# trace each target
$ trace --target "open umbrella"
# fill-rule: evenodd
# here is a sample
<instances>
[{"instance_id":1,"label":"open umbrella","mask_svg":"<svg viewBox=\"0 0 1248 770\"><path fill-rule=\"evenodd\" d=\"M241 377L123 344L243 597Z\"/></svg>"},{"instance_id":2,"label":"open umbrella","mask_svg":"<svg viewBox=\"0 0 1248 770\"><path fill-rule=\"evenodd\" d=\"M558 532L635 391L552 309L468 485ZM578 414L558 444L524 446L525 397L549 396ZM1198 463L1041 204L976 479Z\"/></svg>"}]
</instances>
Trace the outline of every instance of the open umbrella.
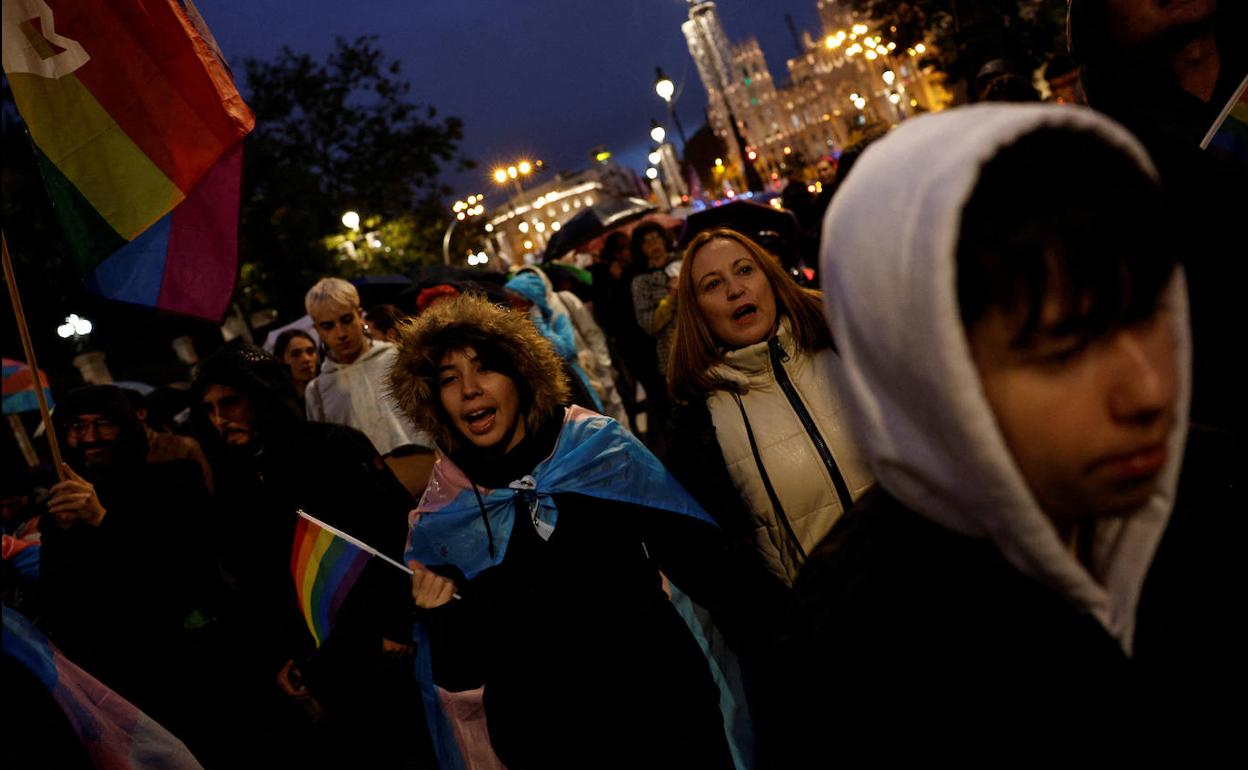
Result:
<instances>
[{"instance_id":1,"label":"open umbrella","mask_svg":"<svg viewBox=\"0 0 1248 770\"><path fill-rule=\"evenodd\" d=\"M612 233L621 232L631 237L632 231L646 222L654 222L674 233L679 232L684 223L683 219L661 212L653 211L638 218L610 228L595 238L579 247L583 251L593 254L600 253L605 243L606 238Z\"/></svg>"},{"instance_id":2,"label":"open umbrella","mask_svg":"<svg viewBox=\"0 0 1248 770\"><path fill-rule=\"evenodd\" d=\"M407 276L399 274L385 274L381 275L363 275L349 280L359 293L362 307L366 309L381 304L399 304L400 297L411 290L413 285L412 279Z\"/></svg>"},{"instance_id":3,"label":"open umbrella","mask_svg":"<svg viewBox=\"0 0 1248 770\"><path fill-rule=\"evenodd\" d=\"M736 201L719 206L708 208L690 215L686 220L678 245L683 249L701 232L718 227L727 227L742 233L757 241L770 240L792 245L801 244L802 234L800 225L792 212L752 201Z\"/></svg>"},{"instance_id":4,"label":"open umbrella","mask_svg":"<svg viewBox=\"0 0 1248 770\"><path fill-rule=\"evenodd\" d=\"M546 260L554 260L568 252L582 247L590 241L602 235L610 229L643 216L656 208L654 204L638 198L623 198L603 196L598 202L582 211L561 225L561 229L550 239L545 250Z\"/></svg>"},{"instance_id":5,"label":"open umbrella","mask_svg":"<svg viewBox=\"0 0 1248 770\"><path fill-rule=\"evenodd\" d=\"M35 411L39 409L36 393L35 375L24 362L3 357L3 413L7 415ZM43 388L49 408L54 407L48 379L44 372L38 372L38 385Z\"/></svg>"}]
</instances>

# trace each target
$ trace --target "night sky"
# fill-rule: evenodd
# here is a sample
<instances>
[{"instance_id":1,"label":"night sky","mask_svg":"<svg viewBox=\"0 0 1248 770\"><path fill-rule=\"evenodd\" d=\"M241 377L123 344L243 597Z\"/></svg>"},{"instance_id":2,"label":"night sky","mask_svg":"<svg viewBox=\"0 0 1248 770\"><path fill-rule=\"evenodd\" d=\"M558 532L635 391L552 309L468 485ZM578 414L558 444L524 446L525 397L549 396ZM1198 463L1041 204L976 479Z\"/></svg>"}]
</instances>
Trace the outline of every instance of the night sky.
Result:
<instances>
[{"instance_id":1,"label":"night sky","mask_svg":"<svg viewBox=\"0 0 1248 770\"><path fill-rule=\"evenodd\" d=\"M412 98L464 119L463 153L480 164L473 172L443 175L459 197L494 189L488 173L496 164L522 157L542 158L550 169L578 170L589 165L589 148L604 144L620 162L640 171L645 168L650 118L665 120L665 107L654 91L654 67L661 66L676 82L680 117L688 136L704 123L705 96L679 26L687 17L686 0L462 0L453 3L440 0L300 0L294 3L265 0L197 0L197 4L240 79L244 57L273 58L283 45L321 59L333 48L334 38L377 33L382 50L402 62L404 76L413 83ZM718 0L719 14L729 37L736 42L752 34L758 38L777 84L788 82L785 61L796 52L783 14L790 13L799 30L819 31L815 0Z\"/></svg>"}]
</instances>

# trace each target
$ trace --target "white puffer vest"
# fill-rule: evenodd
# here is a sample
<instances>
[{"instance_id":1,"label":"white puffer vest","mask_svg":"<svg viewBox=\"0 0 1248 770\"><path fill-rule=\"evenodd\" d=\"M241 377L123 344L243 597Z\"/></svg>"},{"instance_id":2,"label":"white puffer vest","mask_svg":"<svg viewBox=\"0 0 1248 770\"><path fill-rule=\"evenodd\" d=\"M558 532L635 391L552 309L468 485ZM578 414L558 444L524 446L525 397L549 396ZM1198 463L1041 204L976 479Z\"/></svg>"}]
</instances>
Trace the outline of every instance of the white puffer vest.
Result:
<instances>
[{"instance_id":1,"label":"white puffer vest","mask_svg":"<svg viewBox=\"0 0 1248 770\"><path fill-rule=\"evenodd\" d=\"M796 351L785 320L773 341L766 341L727 353L723 362L712 369L713 376L727 387L707 396L707 403L727 470L754 520L757 545L771 571L791 586L806 556L830 530L844 511L843 498L858 499L875 481L853 440L826 368L837 365L835 352L826 349L811 356ZM759 459L782 510L776 510L759 467ZM750 431L759 455L751 448ZM782 381L792 386L788 394Z\"/></svg>"}]
</instances>

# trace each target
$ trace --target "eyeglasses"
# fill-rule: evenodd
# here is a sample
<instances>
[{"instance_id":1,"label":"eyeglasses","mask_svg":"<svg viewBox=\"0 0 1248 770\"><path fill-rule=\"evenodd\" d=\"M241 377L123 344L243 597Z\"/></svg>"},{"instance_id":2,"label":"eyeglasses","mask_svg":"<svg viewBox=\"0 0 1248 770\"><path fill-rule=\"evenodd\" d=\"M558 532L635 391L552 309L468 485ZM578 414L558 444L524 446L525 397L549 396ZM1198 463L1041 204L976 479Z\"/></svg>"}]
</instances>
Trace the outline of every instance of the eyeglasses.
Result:
<instances>
[{"instance_id":1,"label":"eyeglasses","mask_svg":"<svg viewBox=\"0 0 1248 770\"><path fill-rule=\"evenodd\" d=\"M80 419L70 422L67 426L68 433L77 437L85 435L89 429L94 431L95 435L110 437L117 435L120 425L114 421L106 418Z\"/></svg>"}]
</instances>

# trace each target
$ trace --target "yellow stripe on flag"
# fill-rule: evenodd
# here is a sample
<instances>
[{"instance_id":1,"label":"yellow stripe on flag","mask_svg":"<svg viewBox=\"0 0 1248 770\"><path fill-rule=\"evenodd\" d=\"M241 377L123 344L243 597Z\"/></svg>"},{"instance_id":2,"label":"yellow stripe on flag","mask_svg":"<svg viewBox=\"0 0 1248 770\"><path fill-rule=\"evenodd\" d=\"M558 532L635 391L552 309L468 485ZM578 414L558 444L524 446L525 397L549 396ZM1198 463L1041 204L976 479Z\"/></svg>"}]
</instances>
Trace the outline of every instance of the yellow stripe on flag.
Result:
<instances>
[{"instance_id":1,"label":"yellow stripe on flag","mask_svg":"<svg viewBox=\"0 0 1248 770\"><path fill-rule=\"evenodd\" d=\"M10 73L9 78L16 103L37 145L120 236L131 241L180 203L186 197L125 133L74 74L52 79L24 73Z\"/></svg>"},{"instance_id":2,"label":"yellow stripe on flag","mask_svg":"<svg viewBox=\"0 0 1248 770\"><path fill-rule=\"evenodd\" d=\"M312 626L312 609L313 591L315 580L320 568L320 562L325 553L333 542L334 536L326 530L317 527L318 531L314 545L308 559L308 567L304 572L301 590L303 612L315 636L315 630ZM318 644L322 641L318 639Z\"/></svg>"}]
</instances>

